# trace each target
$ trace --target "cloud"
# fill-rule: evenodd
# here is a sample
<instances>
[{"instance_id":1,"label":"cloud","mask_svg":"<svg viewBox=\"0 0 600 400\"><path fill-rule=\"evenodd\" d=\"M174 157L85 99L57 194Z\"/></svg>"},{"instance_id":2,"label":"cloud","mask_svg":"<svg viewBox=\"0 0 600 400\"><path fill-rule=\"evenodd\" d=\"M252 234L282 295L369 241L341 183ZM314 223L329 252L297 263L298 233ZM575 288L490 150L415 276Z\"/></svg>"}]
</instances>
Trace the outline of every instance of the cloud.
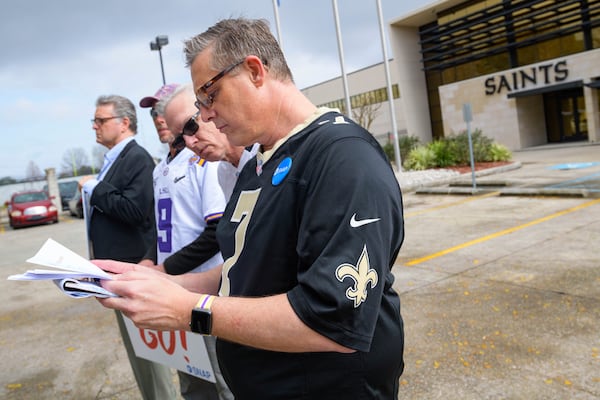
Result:
<instances>
[{"instance_id":1,"label":"cloud","mask_svg":"<svg viewBox=\"0 0 600 400\"><path fill-rule=\"evenodd\" d=\"M167 82L185 83L190 81L189 70L185 68L182 52L182 42L212 25L219 19L232 17L267 18L275 31L272 0L224 0L217 5L191 0L171 0L167 2L155 0L106 0L99 2L75 0L21 0L4 2L0 15L0 37L4 38L0 61L0 124L4 141L0 155L0 175L22 177L29 161L34 159L41 168L58 167L65 148L77 147L90 150L95 142L89 121L93 114L97 95L113 93L129 97L136 105L140 98L153 93L163 84L158 52L150 50L149 43L158 35L168 35L170 43L162 49L164 70ZM340 72L336 35L331 3L320 0L282 0L279 8L284 50L298 86L302 88L338 76ZM350 71L382 61L375 2L339 2L340 26L343 37L346 71ZM140 114L140 132L137 139L154 155L162 155L165 149L160 145L148 116ZM415 9L428 2L421 0L382 0L382 6L388 20L399 15L401 11Z\"/></svg>"}]
</instances>

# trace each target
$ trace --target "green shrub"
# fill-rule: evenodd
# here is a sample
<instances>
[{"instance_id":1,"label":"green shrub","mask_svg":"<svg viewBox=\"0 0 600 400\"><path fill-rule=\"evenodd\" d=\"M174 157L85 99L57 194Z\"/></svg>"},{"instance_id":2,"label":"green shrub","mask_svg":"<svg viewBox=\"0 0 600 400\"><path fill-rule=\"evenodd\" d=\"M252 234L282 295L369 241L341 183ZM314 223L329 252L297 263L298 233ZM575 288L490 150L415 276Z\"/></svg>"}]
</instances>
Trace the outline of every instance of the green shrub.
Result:
<instances>
[{"instance_id":1,"label":"green shrub","mask_svg":"<svg viewBox=\"0 0 600 400\"><path fill-rule=\"evenodd\" d=\"M418 146L410 151L407 157L403 163L404 168L410 170L423 170L435 167L435 154L429 147L425 146Z\"/></svg>"},{"instance_id":2,"label":"green shrub","mask_svg":"<svg viewBox=\"0 0 600 400\"><path fill-rule=\"evenodd\" d=\"M501 144L497 143L492 143L489 149L489 154L490 158L486 161L494 161L492 162L501 161L509 161L512 157L511 151L505 146Z\"/></svg>"},{"instance_id":3,"label":"green shrub","mask_svg":"<svg viewBox=\"0 0 600 400\"><path fill-rule=\"evenodd\" d=\"M442 139L431 142L428 147L434 155L434 160L435 166L443 168L450 166L456 165L456 157L455 144L453 141Z\"/></svg>"},{"instance_id":4,"label":"green shrub","mask_svg":"<svg viewBox=\"0 0 600 400\"><path fill-rule=\"evenodd\" d=\"M382 146L384 152L388 160L388 161L393 162L395 158L394 147L392 143L388 141L385 145Z\"/></svg>"},{"instance_id":5,"label":"green shrub","mask_svg":"<svg viewBox=\"0 0 600 400\"><path fill-rule=\"evenodd\" d=\"M398 143L399 144L401 163L407 158L410 151L417 147L420 143L419 138L414 136L399 136ZM391 162L395 161L395 153L394 146L392 142L388 142L382 147L389 161Z\"/></svg>"},{"instance_id":6,"label":"green shrub","mask_svg":"<svg viewBox=\"0 0 600 400\"><path fill-rule=\"evenodd\" d=\"M479 128L470 133L471 134L474 162L480 162L485 161L490 158L489 154L489 150L493 142L493 140L484 136ZM455 144L455 156L457 165L464 165L470 163L470 156L468 134L466 130L460 132L458 135L452 136L447 139L453 141Z\"/></svg>"},{"instance_id":7,"label":"green shrub","mask_svg":"<svg viewBox=\"0 0 600 400\"><path fill-rule=\"evenodd\" d=\"M412 136L400 136L398 142L399 140L399 145L401 160L403 160L408 157L409 153L414 149L420 145L420 141L418 137Z\"/></svg>"},{"instance_id":8,"label":"green shrub","mask_svg":"<svg viewBox=\"0 0 600 400\"><path fill-rule=\"evenodd\" d=\"M459 132L459 134L436 140L426 145L418 145L418 140L411 142L412 148L406 157L402 158L404 170L421 170L431 168L445 168L453 166L462 166L470 164L469 138L466 131ZM471 134L471 139L473 148L474 162L486 162L507 161L511 159L512 155L508 148L498 143L494 143L492 139L485 137L480 129L476 129ZM393 148L391 154L393 158Z\"/></svg>"}]
</instances>

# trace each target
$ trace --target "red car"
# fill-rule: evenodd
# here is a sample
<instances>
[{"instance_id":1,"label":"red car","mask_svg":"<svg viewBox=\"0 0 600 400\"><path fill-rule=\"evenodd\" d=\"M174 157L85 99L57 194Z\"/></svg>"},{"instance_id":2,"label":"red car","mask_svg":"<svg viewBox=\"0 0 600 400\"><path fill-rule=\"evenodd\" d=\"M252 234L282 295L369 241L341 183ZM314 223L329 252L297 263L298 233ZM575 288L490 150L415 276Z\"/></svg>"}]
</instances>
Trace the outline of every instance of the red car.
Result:
<instances>
[{"instance_id":1,"label":"red car","mask_svg":"<svg viewBox=\"0 0 600 400\"><path fill-rule=\"evenodd\" d=\"M11 227L16 228L26 226L42 224L50 222L54 223L58 223L58 211L56 207L52 202L46 191L35 190L37 191L27 191L14 193L11 197L10 201L6 202L9 218L9 223Z\"/></svg>"}]
</instances>

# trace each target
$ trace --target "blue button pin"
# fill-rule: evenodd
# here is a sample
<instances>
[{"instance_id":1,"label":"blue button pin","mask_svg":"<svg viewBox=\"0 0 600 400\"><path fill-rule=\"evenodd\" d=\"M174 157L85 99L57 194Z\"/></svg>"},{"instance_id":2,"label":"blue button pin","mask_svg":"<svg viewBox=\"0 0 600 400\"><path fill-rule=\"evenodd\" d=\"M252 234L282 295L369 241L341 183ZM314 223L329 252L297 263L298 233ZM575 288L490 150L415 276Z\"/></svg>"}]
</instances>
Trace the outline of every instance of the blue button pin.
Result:
<instances>
[{"instance_id":1,"label":"blue button pin","mask_svg":"<svg viewBox=\"0 0 600 400\"><path fill-rule=\"evenodd\" d=\"M291 168L292 164L292 159L289 157L285 157L279 164L273 174L272 179L272 184L275 186L279 185L288 174Z\"/></svg>"}]
</instances>

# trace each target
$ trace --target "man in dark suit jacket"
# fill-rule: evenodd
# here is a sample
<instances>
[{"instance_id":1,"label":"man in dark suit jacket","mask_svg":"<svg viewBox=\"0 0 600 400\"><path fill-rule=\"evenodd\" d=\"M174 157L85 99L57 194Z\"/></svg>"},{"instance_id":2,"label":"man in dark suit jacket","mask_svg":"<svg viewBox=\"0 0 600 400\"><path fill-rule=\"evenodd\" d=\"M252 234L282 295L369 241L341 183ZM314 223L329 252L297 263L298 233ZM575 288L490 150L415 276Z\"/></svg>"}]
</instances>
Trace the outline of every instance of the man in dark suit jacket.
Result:
<instances>
[{"instance_id":1,"label":"man in dark suit jacket","mask_svg":"<svg viewBox=\"0 0 600 400\"><path fill-rule=\"evenodd\" d=\"M97 178L88 177L79 181L89 201L88 224L88 237L91 243L90 256L97 259L111 259L138 263L143 257L149 248L156 245L156 232L153 207L153 181L152 174L155 164L149 153L135 142L134 137L137 131L137 119L135 107L131 101L122 96L110 95L97 98L95 115L92 121L96 136L96 141L109 149L104 158L104 164ZM177 397L170 369L163 365L139 358L135 355L121 314L117 311L117 320L135 377L144 399L169 399Z\"/></svg>"},{"instance_id":2,"label":"man in dark suit jacket","mask_svg":"<svg viewBox=\"0 0 600 400\"><path fill-rule=\"evenodd\" d=\"M93 246L94 258L110 258L133 262L138 262L150 246L154 246L156 235L152 209L147 209L153 205L152 180L152 175L147 172L154 167L154 163L150 155L132 139L127 143L103 178L95 187L90 198L90 204L93 208L91 215L89 235Z\"/></svg>"}]
</instances>

